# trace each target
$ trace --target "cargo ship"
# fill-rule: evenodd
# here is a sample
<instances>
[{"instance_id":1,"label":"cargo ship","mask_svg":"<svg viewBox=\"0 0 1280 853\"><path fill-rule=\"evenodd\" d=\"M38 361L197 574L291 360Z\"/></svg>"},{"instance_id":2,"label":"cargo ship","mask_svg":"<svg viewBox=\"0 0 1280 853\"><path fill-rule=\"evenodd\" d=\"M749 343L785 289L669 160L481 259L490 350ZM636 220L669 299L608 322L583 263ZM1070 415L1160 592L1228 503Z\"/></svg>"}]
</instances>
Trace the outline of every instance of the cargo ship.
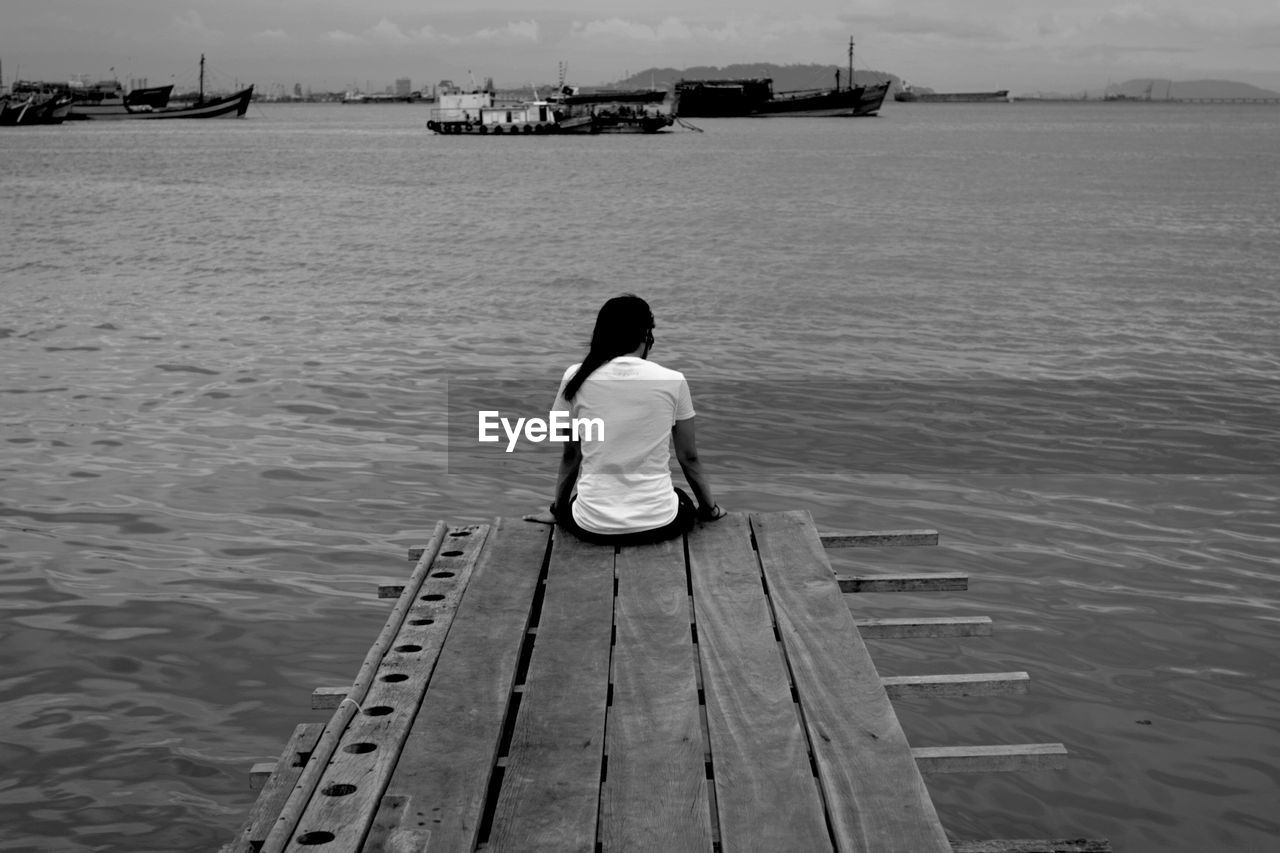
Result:
<instances>
[{"instance_id":1,"label":"cargo ship","mask_svg":"<svg viewBox=\"0 0 1280 853\"><path fill-rule=\"evenodd\" d=\"M830 116L871 116L877 113L887 94L889 86L888 81L865 86L854 85L853 56L854 41L850 39L847 85L842 86L840 69L836 69L835 88L827 88L774 92L772 77L679 80L675 85L675 105L673 110L678 117L796 116L801 117Z\"/></svg>"},{"instance_id":2,"label":"cargo ship","mask_svg":"<svg viewBox=\"0 0 1280 853\"><path fill-rule=\"evenodd\" d=\"M894 95L895 101L902 102L982 103L987 102L1006 102L1010 100L1008 90L1000 90L985 92L938 93L930 91L916 91L911 86L904 84L903 88Z\"/></svg>"}]
</instances>

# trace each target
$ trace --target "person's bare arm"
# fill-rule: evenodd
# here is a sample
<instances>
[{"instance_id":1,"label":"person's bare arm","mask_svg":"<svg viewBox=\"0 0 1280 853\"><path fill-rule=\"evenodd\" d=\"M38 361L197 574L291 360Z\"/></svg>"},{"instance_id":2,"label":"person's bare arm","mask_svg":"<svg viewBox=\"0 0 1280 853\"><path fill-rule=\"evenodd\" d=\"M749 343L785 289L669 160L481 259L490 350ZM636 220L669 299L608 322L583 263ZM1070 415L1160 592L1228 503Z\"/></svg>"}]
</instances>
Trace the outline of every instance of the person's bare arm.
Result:
<instances>
[{"instance_id":1,"label":"person's bare arm","mask_svg":"<svg viewBox=\"0 0 1280 853\"><path fill-rule=\"evenodd\" d=\"M716 504L709 481L702 467L697 450L695 416L675 422L672 431L677 460L698 504L699 516L705 520L714 520L723 516L725 512Z\"/></svg>"}]
</instances>

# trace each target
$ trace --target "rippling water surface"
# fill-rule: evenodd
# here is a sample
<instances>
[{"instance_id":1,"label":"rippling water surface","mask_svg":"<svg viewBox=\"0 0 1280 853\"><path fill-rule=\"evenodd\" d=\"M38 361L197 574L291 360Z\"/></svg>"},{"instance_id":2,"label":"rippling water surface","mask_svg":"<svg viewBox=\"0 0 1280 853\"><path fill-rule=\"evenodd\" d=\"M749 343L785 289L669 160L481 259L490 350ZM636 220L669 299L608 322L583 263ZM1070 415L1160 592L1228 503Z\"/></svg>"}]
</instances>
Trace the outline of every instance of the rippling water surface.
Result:
<instances>
[{"instance_id":1,"label":"rippling water surface","mask_svg":"<svg viewBox=\"0 0 1280 853\"><path fill-rule=\"evenodd\" d=\"M655 359L688 373L699 413L702 450L722 504L735 509L807 508L823 530L937 527L940 547L832 553L837 569L960 570L972 575L968 593L859 600L866 615L991 615L995 636L968 640L870 641L882 674L1029 671L1031 695L898 702L907 735L915 746L1062 741L1073 755L1067 772L930 778L943 823L956 838L1107 836L1122 851L1274 850L1279 757L1280 454L1278 450L1280 113L1264 106L898 105L870 120L701 120L705 132L610 138L473 139L429 136L419 107L255 107L242 122L94 124L4 130L0 300L0 850L200 851L228 841L251 805L247 767L276 756L295 723L324 717L307 709L312 687L348 683L386 615L374 587L406 576L405 547L422 541L438 519L465 523L537 509L548 500L555 451L481 454L458 438L467 389L491 387L539 415L565 365L581 356L598 304L621 291L643 294L658 314Z\"/></svg>"}]
</instances>

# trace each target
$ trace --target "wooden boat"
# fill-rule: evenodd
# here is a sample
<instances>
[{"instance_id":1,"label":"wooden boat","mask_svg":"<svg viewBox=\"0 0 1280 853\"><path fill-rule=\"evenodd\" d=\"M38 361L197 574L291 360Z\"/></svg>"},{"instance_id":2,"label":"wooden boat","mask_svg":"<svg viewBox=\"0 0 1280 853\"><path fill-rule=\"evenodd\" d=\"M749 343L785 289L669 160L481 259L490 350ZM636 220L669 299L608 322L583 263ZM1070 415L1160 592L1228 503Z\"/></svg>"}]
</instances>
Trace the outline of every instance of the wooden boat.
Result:
<instances>
[{"instance_id":1,"label":"wooden boat","mask_svg":"<svg viewBox=\"0 0 1280 853\"><path fill-rule=\"evenodd\" d=\"M204 70L205 58L202 53L200 60L199 91L196 100L190 103L159 108L153 106L161 98L161 91L166 89L171 91L172 87L155 87L144 91L146 95L136 103L123 103L123 110L88 111L79 114L81 118L96 120L198 119L224 117L242 117L246 114L254 89L252 85L230 95L208 99L204 95ZM164 91L163 100L167 104L170 92Z\"/></svg>"},{"instance_id":2,"label":"wooden boat","mask_svg":"<svg viewBox=\"0 0 1280 853\"><path fill-rule=\"evenodd\" d=\"M30 93L21 99L10 96L0 99L0 126L54 125L62 123L68 116L72 103L69 97L62 95L54 95L42 98Z\"/></svg>"},{"instance_id":3,"label":"wooden boat","mask_svg":"<svg viewBox=\"0 0 1280 853\"><path fill-rule=\"evenodd\" d=\"M190 119L205 118L232 117L236 118L243 117L246 113L253 94L253 85L225 97L210 99L199 98L190 104L169 107L158 110L138 108L129 108L124 112L89 115L81 117L96 120Z\"/></svg>"},{"instance_id":4,"label":"wooden boat","mask_svg":"<svg viewBox=\"0 0 1280 853\"><path fill-rule=\"evenodd\" d=\"M889 80L866 87L858 104L855 108L853 115L856 117L873 116L877 114L887 95L890 85Z\"/></svg>"},{"instance_id":5,"label":"wooden boat","mask_svg":"<svg viewBox=\"0 0 1280 853\"><path fill-rule=\"evenodd\" d=\"M99 81L92 86L70 89L73 101L68 119L82 120L136 112L162 110L167 108L174 85L135 88L126 92L118 80Z\"/></svg>"},{"instance_id":6,"label":"wooden boat","mask_svg":"<svg viewBox=\"0 0 1280 853\"><path fill-rule=\"evenodd\" d=\"M754 115L760 105L773 99L772 78L730 78L726 79L702 79L680 80L675 83L675 102L674 111L678 117L730 117Z\"/></svg>"},{"instance_id":7,"label":"wooden boat","mask_svg":"<svg viewBox=\"0 0 1280 853\"><path fill-rule=\"evenodd\" d=\"M573 88L563 86L559 94L548 99L556 108L558 132L595 134L604 133L654 133L662 131L671 126L674 120L670 112L661 108L668 96L664 90L607 91L584 94Z\"/></svg>"},{"instance_id":8,"label":"wooden boat","mask_svg":"<svg viewBox=\"0 0 1280 853\"><path fill-rule=\"evenodd\" d=\"M778 116L782 115L808 117L853 116L862 100L865 89L859 86L841 88L837 82L837 88L825 90L810 90L779 93L759 106L753 114L763 116Z\"/></svg>"},{"instance_id":9,"label":"wooden boat","mask_svg":"<svg viewBox=\"0 0 1280 853\"><path fill-rule=\"evenodd\" d=\"M848 117L876 115L888 91L888 83L878 83L868 87L853 85L853 55L854 41L850 39L848 53L848 86L842 86L840 70L836 69L835 87L779 92L773 91L771 78L681 80L676 83L676 115L683 117L739 116Z\"/></svg>"}]
</instances>

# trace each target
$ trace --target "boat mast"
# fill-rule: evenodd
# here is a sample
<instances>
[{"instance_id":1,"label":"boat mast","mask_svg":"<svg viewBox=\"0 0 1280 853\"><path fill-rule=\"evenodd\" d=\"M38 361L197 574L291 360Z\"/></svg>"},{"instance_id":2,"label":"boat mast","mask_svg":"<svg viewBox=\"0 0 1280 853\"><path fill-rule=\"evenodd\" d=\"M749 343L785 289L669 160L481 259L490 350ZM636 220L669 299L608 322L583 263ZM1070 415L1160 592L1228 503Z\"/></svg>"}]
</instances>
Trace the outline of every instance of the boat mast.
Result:
<instances>
[{"instance_id":1,"label":"boat mast","mask_svg":"<svg viewBox=\"0 0 1280 853\"><path fill-rule=\"evenodd\" d=\"M849 42L848 57L848 84L850 89L854 88L853 63L854 43L852 35Z\"/></svg>"},{"instance_id":2,"label":"boat mast","mask_svg":"<svg viewBox=\"0 0 1280 853\"><path fill-rule=\"evenodd\" d=\"M197 103L203 103L204 99L204 78L205 56L202 52L200 59L199 74L199 93Z\"/></svg>"}]
</instances>

